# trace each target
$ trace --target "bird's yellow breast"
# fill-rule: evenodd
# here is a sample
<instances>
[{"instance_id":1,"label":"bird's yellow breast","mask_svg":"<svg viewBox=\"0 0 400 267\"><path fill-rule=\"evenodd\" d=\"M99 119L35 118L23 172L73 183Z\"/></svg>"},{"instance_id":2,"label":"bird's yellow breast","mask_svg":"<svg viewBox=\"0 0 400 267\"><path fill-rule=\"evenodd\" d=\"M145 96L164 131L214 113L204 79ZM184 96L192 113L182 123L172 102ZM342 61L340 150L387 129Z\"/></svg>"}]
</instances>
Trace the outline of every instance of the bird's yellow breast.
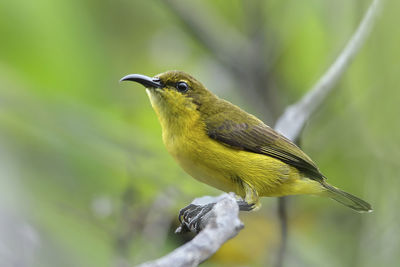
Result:
<instances>
[{"instance_id":1,"label":"bird's yellow breast","mask_svg":"<svg viewBox=\"0 0 400 267\"><path fill-rule=\"evenodd\" d=\"M196 112L196 108L193 104L188 102L174 103L176 110L171 108L171 103L167 104L164 99L160 99L158 95L153 95L149 93L150 99L153 107L157 114L161 124L163 133L163 141L166 147L169 152L186 172L196 179L219 189L228 192L232 191L243 196L242 187L230 177L228 165L229 165L228 158L220 155L221 146L217 142L210 139L206 134L205 124L201 120L200 115ZM183 106L185 107L184 113L178 109ZM167 92L171 95L175 92ZM169 107L164 107L166 103ZM179 97L176 101L180 102Z\"/></svg>"}]
</instances>

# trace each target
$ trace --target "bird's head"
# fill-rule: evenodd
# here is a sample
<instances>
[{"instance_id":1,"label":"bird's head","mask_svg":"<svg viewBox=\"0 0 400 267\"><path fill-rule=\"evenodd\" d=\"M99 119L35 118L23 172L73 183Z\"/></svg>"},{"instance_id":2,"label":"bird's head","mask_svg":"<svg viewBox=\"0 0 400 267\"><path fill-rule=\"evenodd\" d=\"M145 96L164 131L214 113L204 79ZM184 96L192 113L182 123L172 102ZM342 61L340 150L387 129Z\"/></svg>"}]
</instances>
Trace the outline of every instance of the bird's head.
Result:
<instances>
[{"instance_id":1,"label":"bird's head","mask_svg":"<svg viewBox=\"0 0 400 267\"><path fill-rule=\"evenodd\" d=\"M203 109L205 105L210 105L210 102L217 97L209 91L198 81L190 75L181 71L168 71L157 75L152 78L141 74L131 74L122 78L121 81L132 81L140 83L146 88L152 105L158 115L163 117L168 116L182 116L189 112L197 110Z\"/></svg>"}]
</instances>

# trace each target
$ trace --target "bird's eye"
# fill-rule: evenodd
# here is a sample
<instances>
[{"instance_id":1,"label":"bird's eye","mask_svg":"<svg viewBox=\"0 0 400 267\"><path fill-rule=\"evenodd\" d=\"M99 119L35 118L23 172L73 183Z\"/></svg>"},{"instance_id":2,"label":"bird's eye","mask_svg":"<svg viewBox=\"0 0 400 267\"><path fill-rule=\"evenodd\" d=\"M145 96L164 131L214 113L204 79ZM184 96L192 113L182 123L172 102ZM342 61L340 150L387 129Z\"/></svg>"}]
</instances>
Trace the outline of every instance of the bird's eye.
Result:
<instances>
[{"instance_id":1,"label":"bird's eye","mask_svg":"<svg viewBox=\"0 0 400 267\"><path fill-rule=\"evenodd\" d=\"M178 91L182 92L186 92L189 88L188 84L185 82L179 82L176 85L176 89L177 87Z\"/></svg>"}]
</instances>

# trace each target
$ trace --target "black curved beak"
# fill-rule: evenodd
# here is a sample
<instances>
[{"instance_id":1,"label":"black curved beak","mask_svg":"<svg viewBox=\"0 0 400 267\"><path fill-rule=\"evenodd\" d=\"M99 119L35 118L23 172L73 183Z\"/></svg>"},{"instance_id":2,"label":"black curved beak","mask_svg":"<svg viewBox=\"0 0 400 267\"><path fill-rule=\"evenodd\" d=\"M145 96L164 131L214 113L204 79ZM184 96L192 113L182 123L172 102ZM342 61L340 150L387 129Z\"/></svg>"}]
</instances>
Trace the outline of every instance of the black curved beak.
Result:
<instances>
[{"instance_id":1,"label":"black curved beak","mask_svg":"<svg viewBox=\"0 0 400 267\"><path fill-rule=\"evenodd\" d=\"M125 81L132 81L137 82L141 84L147 88L162 88L163 86L159 78L151 78L147 76L139 74L129 74L120 79L120 82Z\"/></svg>"}]
</instances>

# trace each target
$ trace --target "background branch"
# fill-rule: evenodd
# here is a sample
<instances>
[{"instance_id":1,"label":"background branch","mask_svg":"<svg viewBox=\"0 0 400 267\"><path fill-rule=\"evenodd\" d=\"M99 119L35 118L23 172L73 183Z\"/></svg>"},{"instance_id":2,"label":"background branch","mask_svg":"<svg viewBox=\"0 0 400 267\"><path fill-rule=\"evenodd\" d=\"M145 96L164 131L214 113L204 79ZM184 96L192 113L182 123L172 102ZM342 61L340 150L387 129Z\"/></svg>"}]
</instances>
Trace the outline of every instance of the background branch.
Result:
<instances>
[{"instance_id":1,"label":"background branch","mask_svg":"<svg viewBox=\"0 0 400 267\"><path fill-rule=\"evenodd\" d=\"M357 29L345 47L334 62L311 89L296 103L288 107L285 111L279 118L275 126L275 129L297 144L304 126L311 116L320 107L350 64L352 60L359 51L364 43L374 24L382 1L380 0L373 0ZM287 238L288 234L287 219L286 197L282 197L278 199L278 217L280 221L281 229L281 244L278 253L276 266L279 267L283 266L283 262L286 251Z\"/></svg>"},{"instance_id":2,"label":"background branch","mask_svg":"<svg viewBox=\"0 0 400 267\"><path fill-rule=\"evenodd\" d=\"M252 1L251 5L246 1L243 7L246 11L246 15L248 23L246 28L248 33L245 35L230 26L210 9L204 4L190 2L177 0L162 0L171 11L180 21L182 25L192 37L200 43L214 59L224 66L239 88L246 88L239 93L246 93L246 98L250 98L264 119L270 122L274 121L279 112L277 96L273 80L268 71L269 67L268 63L265 59L265 53L274 54L267 49L272 49L272 46L267 46L265 40L264 20L263 1L258 0Z\"/></svg>"},{"instance_id":3,"label":"background branch","mask_svg":"<svg viewBox=\"0 0 400 267\"><path fill-rule=\"evenodd\" d=\"M344 72L346 71L352 60L358 52L364 43L366 38L370 32L381 5L382 0L373 0L357 29L346 46L334 62L321 78L317 82L298 102L288 107L283 114L278 120L274 128L291 140L296 141L299 137L305 124L310 117L324 101L341 77Z\"/></svg>"},{"instance_id":4,"label":"background branch","mask_svg":"<svg viewBox=\"0 0 400 267\"><path fill-rule=\"evenodd\" d=\"M222 21L217 15L213 15L213 11L207 8L204 4L196 3L190 3L177 0L162 0L171 11L182 23L188 33L202 45L222 64L230 71L236 73L241 72L239 63L242 61L238 57L238 55L242 55L244 61L246 57L243 53L243 48L247 49L250 45L250 44L246 37ZM196 9L196 13L192 11Z\"/></svg>"},{"instance_id":5,"label":"background branch","mask_svg":"<svg viewBox=\"0 0 400 267\"><path fill-rule=\"evenodd\" d=\"M278 199L277 197L278 205L278 218L280 222L281 242L279 247L277 256L276 265L278 267L283 266L284 258L286 251L288 239L287 237L288 235L288 228L287 201L287 197L279 197Z\"/></svg>"}]
</instances>

